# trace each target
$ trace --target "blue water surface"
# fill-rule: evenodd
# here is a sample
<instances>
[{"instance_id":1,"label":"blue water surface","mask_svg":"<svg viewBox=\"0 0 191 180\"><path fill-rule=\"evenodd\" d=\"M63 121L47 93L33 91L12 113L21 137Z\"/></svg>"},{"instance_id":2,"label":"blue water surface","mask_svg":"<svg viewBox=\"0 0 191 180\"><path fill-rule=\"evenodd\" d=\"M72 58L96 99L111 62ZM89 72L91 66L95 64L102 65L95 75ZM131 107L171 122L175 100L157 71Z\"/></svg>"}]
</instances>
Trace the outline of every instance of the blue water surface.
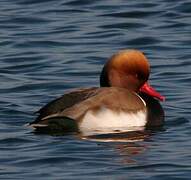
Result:
<instances>
[{"instance_id":1,"label":"blue water surface","mask_svg":"<svg viewBox=\"0 0 191 180\"><path fill-rule=\"evenodd\" d=\"M164 0L148 1L105 0L99 1L89 0L0 0L0 133L0 179L38 179L42 180L57 179L146 179L190 179L191 173L191 127L190 123L191 113L191 45L191 2L187 0ZM32 130L24 125L34 120L36 116L34 112L51 100L74 88L80 87L99 86L99 75L104 62L114 53L120 49L138 49L144 52L150 61L152 69L150 83L166 97L166 102L162 103L166 116L166 123L163 130L153 132L151 136L130 142L103 142L84 140L76 135L56 136L35 134Z\"/></svg>"}]
</instances>

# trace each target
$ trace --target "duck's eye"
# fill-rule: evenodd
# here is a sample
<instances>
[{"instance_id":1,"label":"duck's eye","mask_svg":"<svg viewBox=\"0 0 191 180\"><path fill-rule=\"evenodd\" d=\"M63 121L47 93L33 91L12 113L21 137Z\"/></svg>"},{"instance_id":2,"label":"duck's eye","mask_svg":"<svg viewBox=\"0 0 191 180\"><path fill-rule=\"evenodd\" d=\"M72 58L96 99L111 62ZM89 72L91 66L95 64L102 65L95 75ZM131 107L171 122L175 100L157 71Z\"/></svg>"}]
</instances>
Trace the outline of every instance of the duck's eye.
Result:
<instances>
[{"instance_id":1,"label":"duck's eye","mask_svg":"<svg viewBox=\"0 0 191 180\"><path fill-rule=\"evenodd\" d=\"M142 73L138 73L135 75L137 79L142 80L146 79L145 78L145 77Z\"/></svg>"}]
</instances>

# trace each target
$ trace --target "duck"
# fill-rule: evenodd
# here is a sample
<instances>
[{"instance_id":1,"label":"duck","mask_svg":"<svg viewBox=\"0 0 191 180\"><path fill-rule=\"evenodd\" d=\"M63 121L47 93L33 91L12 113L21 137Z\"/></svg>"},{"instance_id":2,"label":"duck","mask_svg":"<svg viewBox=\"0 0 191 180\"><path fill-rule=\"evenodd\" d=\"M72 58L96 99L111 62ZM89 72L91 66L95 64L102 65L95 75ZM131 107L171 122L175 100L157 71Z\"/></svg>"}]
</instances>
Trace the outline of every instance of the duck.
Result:
<instances>
[{"instance_id":1,"label":"duck","mask_svg":"<svg viewBox=\"0 0 191 180\"><path fill-rule=\"evenodd\" d=\"M165 97L158 92L149 84L150 64L144 53L138 50L130 49L126 49L124 50L120 50L109 58L104 65L100 75L100 87L96 87L80 88L66 93L60 97L48 103L38 111L38 115L34 121L29 124L37 132L60 132L64 133L73 132L79 132L83 134L103 134L142 130L152 128L164 126L164 111L159 101L164 101Z\"/></svg>"}]
</instances>

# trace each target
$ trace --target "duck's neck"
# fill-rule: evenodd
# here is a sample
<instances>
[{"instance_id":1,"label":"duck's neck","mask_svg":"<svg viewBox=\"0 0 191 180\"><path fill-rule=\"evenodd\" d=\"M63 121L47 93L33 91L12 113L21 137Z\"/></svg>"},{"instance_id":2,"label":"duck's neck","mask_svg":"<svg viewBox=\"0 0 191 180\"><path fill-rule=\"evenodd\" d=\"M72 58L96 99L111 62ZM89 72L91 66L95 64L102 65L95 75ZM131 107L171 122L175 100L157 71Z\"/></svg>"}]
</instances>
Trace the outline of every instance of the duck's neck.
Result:
<instances>
[{"instance_id":1,"label":"duck's neck","mask_svg":"<svg viewBox=\"0 0 191 180\"><path fill-rule=\"evenodd\" d=\"M101 73L100 78L100 86L103 87L110 87L109 81L108 74L106 67L107 66L104 66Z\"/></svg>"}]
</instances>

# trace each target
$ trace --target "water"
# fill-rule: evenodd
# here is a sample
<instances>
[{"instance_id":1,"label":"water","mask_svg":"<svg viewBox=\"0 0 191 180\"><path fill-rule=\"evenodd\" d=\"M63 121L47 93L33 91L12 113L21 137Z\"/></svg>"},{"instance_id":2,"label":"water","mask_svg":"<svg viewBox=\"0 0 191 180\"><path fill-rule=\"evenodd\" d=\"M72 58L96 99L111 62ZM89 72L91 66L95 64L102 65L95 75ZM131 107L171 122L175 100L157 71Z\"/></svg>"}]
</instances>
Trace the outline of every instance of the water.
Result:
<instances>
[{"instance_id":1,"label":"water","mask_svg":"<svg viewBox=\"0 0 191 180\"><path fill-rule=\"evenodd\" d=\"M0 179L109 179L190 179L191 171L190 112L191 102L190 93L191 75L190 71L191 67L191 10L191 4L190 0L174 1L159 0L155 1L130 1L120 0L116 1L75 0L0 0L0 94ZM108 57L117 51L125 48L132 48L142 50L149 59L152 67L152 73L149 82L167 98L166 102L162 103L166 114L166 123L163 131L156 131L147 137L134 142L99 142L80 139L77 135L55 136L34 134L32 130L23 125L34 120L36 116L34 112L49 101L61 95L66 91L76 87L99 86L98 79L102 66Z\"/></svg>"}]
</instances>

